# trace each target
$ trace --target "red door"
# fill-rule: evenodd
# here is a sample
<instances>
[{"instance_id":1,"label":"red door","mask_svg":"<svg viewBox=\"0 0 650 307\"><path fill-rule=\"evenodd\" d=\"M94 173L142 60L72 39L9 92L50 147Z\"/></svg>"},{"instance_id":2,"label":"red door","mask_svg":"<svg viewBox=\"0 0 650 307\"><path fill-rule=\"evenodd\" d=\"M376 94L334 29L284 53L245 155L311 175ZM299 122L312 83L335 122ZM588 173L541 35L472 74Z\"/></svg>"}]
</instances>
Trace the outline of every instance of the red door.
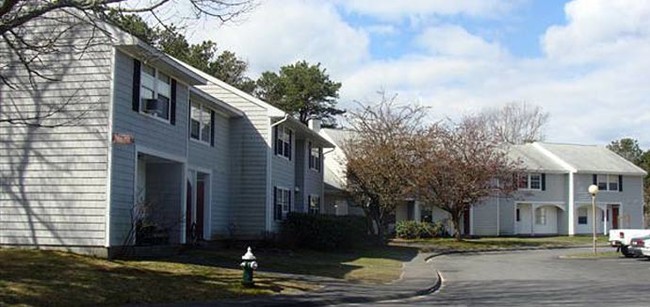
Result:
<instances>
[{"instance_id":1,"label":"red door","mask_svg":"<svg viewBox=\"0 0 650 307\"><path fill-rule=\"evenodd\" d=\"M619 207L617 206L612 206L611 211L612 209L612 229L619 229L618 225L619 215Z\"/></svg>"},{"instance_id":2,"label":"red door","mask_svg":"<svg viewBox=\"0 0 650 307\"><path fill-rule=\"evenodd\" d=\"M204 230L203 232L204 226L204 201L205 181L198 181L197 184L196 210L196 227L195 231L196 239L199 240L205 239L203 237Z\"/></svg>"},{"instance_id":3,"label":"red door","mask_svg":"<svg viewBox=\"0 0 650 307\"><path fill-rule=\"evenodd\" d=\"M188 180L187 184L186 199L186 214L185 212L186 218L186 242L191 242L192 238L192 186L190 182Z\"/></svg>"}]
</instances>

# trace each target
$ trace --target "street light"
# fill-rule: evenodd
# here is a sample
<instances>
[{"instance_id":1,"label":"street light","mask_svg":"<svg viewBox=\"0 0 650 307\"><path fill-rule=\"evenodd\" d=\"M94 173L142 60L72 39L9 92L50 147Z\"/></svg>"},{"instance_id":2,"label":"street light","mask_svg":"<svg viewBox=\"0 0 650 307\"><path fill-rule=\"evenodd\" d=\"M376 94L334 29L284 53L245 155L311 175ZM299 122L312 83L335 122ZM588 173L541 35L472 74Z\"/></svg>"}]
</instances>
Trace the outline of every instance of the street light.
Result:
<instances>
[{"instance_id":1,"label":"street light","mask_svg":"<svg viewBox=\"0 0 650 307\"><path fill-rule=\"evenodd\" d=\"M597 254L596 243L597 240L596 235L596 211L595 200L596 196L599 191L599 189L597 185L596 185L591 184L588 188L588 192L591 194L592 198L592 223L593 245L593 252L595 256Z\"/></svg>"}]
</instances>

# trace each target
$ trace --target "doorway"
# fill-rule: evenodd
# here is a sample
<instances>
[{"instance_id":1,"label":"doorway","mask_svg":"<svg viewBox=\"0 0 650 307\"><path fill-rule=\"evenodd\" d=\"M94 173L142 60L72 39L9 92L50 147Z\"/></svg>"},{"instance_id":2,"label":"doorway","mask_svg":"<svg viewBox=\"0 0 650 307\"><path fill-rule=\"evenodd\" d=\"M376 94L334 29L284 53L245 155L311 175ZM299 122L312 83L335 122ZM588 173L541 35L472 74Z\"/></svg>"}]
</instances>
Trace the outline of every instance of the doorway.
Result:
<instances>
[{"instance_id":1,"label":"doorway","mask_svg":"<svg viewBox=\"0 0 650 307\"><path fill-rule=\"evenodd\" d=\"M612 214L611 218L612 224L612 229L619 229L619 209L620 209L619 205L612 205L611 210L611 214Z\"/></svg>"},{"instance_id":2,"label":"doorway","mask_svg":"<svg viewBox=\"0 0 650 307\"><path fill-rule=\"evenodd\" d=\"M187 177L187 199L185 216L186 226L186 243L193 244L206 238L206 223L209 200L209 174L202 172L190 170Z\"/></svg>"}]
</instances>

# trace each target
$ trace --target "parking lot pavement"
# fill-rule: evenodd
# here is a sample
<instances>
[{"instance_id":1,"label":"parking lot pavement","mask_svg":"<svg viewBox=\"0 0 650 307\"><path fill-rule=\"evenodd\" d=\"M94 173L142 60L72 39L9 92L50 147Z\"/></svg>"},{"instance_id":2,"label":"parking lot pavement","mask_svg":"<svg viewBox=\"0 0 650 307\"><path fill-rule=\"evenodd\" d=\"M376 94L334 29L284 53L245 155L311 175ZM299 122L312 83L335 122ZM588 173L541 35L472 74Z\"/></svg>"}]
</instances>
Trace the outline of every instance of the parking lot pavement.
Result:
<instances>
[{"instance_id":1,"label":"parking lot pavement","mask_svg":"<svg viewBox=\"0 0 650 307\"><path fill-rule=\"evenodd\" d=\"M644 258L588 259L559 259L561 255L589 252L591 249L563 249L561 250L546 250L448 255L436 257L432 262L433 266L442 273L443 281L441 288L433 294L406 299L380 302L385 306L421 305L482 306L488 305L511 306L534 305L546 305L609 306L613 305L634 306L650 306L650 298L646 295L650 289L650 262Z\"/></svg>"}]
</instances>

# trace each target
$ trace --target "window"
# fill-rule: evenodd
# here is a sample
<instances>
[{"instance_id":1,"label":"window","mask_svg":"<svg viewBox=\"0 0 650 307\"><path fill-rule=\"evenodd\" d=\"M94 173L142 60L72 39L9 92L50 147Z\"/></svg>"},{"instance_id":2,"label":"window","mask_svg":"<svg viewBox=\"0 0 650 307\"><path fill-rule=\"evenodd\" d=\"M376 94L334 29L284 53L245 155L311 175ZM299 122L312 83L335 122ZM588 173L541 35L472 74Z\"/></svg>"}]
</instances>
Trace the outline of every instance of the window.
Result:
<instances>
[{"instance_id":1,"label":"window","mask_svg":"<svg viewBox=\"0 0 650 307\"><path fill-rule=\"evenodd\" d=\"M588 210L585 208L579 208L578 211L578 224L585 225L587 224L587 220Z\"/></svg>"},{"instance_id":2,"label":"window","mask_svg":"<svg viewBox=\"0 0 650 307\"><path fill-rule=\"evenodd\" d=\"M540 207L535 210L535 223L538 225L546 225L546 208Z\"/></svg>"},{"instance_id":3,"label":"window","mask_svg":"<svg viewBox=\"0 0 650 307\"><path fill-rule=\"evenodd\" d=\"M309 168L318 171L322 170L321 169L321 151L320 147L313 147L312 143L310 141L309 143Z\"/></svg>"},{"instance_id":4,"label":"window","mask_svg":"<svg viewBox=\"0 0 650 307\"><path fill-rule=\"evenodd\" d=\"M196 103L191 103L191 111L190 134L190 138L198 140L207 143L211 143L212 136L213 130L212 124L213 118L213 111L200 104Z\"/></svg>"},{"instance_id":5,"label":"window","mask_svg":"<svg viewBox=\"0 0 650 307\"><path fill-rule=\"evenodd\" d=\"M619 191L619 176L617 175L596 175L597 177L596 183L600 191Z\"/></svg>"},{"instance_id":6,"label":"window","mask_svg":"<svg viewBox=\"0 0 650 307\"><path fill-rule=\"evenodd\" d=\"M274 199L275 207L275 220L281 220L285 218L287 213L291 211L291 194L289 189L282 188L276 187L275 190L275 201Z\"/></svg>"},{"instance_id":7,"label":"window","mask_svg":"<svg viewBox=\"0 0 650 307\"><path fill-rule=\"evenodd\" d=\"M520 189L535 190L542 190L542 175L538 173L527 173L525 174L521 174L519 178L518 188Z\"/></svg>"},{"instance_id":8,"label":"window","mask_svg":"<svg viewBox=\"0 0 650 307\"><path fill-rule=\"evenodd\" d=\"M319 214L320 212L320 197L316 195L311 195L308 197L309 207L309 213L312 214Z\"/></svg>"},{"instance_id":9,"label":"window","mask_svg":"<svg viewBox=\"0 0 650 307\"><path fill-rule=\"evenodd\" d=\"M276 147L275 151L277 155L285 157L290 160L291 156L292 131L285 127L276 127L276 132L275 141Z\"/></svg>"},{"instance_id":10,"label":"window","mask_svg":"<svg viewBox=\"0 0 650 307\"><path fill-rule=\"evenodd\" d=\"M140 108L143 112L152 116L166 120L170 120L171 82L171 78L152 67L147 65L142 65L141 71L140 88Z\"/></svg>"}]
</instances>

